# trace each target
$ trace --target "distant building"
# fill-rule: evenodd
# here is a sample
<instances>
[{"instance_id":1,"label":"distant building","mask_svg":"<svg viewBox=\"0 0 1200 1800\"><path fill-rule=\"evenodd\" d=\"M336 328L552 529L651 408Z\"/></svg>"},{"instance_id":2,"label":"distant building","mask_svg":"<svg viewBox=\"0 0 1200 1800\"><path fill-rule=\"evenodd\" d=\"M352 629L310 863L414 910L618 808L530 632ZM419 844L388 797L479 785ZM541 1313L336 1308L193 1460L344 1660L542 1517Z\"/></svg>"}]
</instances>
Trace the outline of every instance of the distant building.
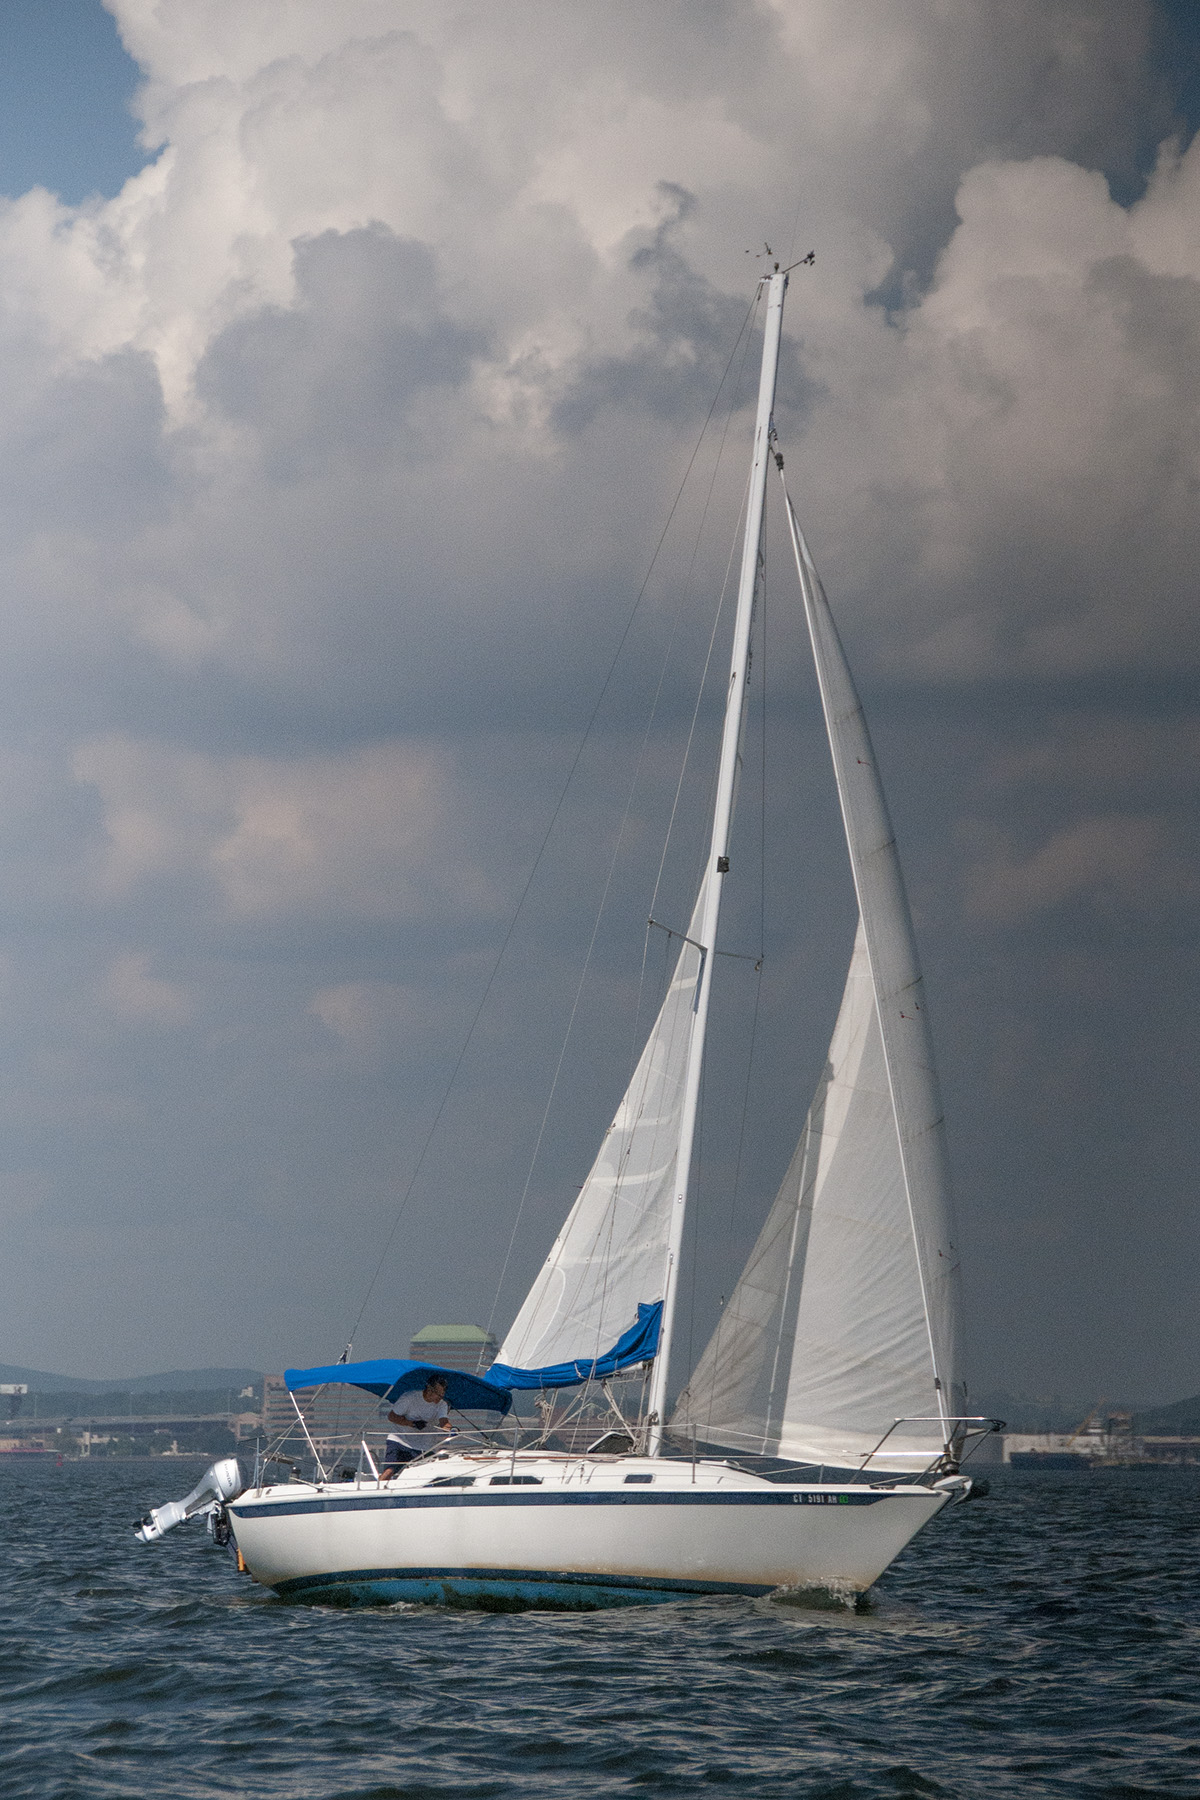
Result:
<instances>
[{"instance_id":1,"label":"distant building","mask_svg":"<svg viewBox=\"0 0 1200 1800\"><path fill-rule=\"evenodd\" d=\"M427 1325L414 1336L409 1349L410 1358L474 1374L486 1370L495 1361L498 1348L494 1335L474 1325L464 1324Z\"/></svg>"}]
</instances>

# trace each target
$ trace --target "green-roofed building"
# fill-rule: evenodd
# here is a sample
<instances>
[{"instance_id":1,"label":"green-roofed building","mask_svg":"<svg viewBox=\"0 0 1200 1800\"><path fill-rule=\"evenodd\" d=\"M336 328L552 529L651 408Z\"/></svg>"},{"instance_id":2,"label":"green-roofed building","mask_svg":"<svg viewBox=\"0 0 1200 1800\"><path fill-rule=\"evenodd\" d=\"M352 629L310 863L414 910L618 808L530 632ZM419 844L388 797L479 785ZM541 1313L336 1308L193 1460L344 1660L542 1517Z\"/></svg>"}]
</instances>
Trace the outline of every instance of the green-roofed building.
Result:
<instances>
[{"instance_id":1,"label":"green-roofed building","mask_svg":"<svg viewBox=\"0 0 1200 1800\"><path fill-rule=\"evenodd\" d=\"M409 1354L412 1359L473 1373L484 1371L495 1361L498 1347L493 1334L471 1324L445 1324L424 1326L412 1339Z\"/></svg>"}]
</instances>

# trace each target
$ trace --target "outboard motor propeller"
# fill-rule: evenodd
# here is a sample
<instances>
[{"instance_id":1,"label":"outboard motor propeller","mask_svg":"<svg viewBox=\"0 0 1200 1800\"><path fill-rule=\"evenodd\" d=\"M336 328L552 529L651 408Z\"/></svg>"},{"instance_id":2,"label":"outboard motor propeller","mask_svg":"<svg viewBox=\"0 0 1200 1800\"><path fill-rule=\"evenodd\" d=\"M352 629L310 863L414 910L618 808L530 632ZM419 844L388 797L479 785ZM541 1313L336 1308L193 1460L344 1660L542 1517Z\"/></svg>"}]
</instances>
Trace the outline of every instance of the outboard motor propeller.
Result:
<instances>
[{"instance_id":1,"label":"outboard motor propeller","mask_svg":"<svg viewBox=\"0 0 1200 1800\"><path fill-rule=\"evenodd\" d=\"M170 1530L186 1519L236 1497L245 1488L245 1479L237 1457L219 1460L210 1466L194 1489L182 1500L167 1503L150 1511L146 1517L135 1523L134 1529L140 1541L147 1543L158 1541Z\"/></svg>"}]
</instances>

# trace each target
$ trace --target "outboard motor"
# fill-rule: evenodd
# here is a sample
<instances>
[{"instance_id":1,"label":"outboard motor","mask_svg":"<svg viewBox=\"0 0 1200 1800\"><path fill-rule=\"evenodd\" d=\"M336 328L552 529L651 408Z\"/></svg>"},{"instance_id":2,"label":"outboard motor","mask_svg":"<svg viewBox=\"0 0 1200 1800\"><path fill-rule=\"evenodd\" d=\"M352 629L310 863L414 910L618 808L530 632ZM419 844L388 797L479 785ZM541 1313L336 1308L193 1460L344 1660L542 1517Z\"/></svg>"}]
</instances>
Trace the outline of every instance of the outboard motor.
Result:
<instances>
[{"instance_id":1,"label":"outboard motor","mask_svg":"<svg viewBox=\"0 0 1200 1800\"><path fill-rule=\"evenodd\" d=\"M159 1540L170 1530L188 1518L235 1498L245 1487L244 1475L236 1456L216 1462L210 1466L194 1489L183 1500L167 1503L154 1509L134 1526L136 1534L142 1543L151 1543Z\"/></svg>"}]
</instances>

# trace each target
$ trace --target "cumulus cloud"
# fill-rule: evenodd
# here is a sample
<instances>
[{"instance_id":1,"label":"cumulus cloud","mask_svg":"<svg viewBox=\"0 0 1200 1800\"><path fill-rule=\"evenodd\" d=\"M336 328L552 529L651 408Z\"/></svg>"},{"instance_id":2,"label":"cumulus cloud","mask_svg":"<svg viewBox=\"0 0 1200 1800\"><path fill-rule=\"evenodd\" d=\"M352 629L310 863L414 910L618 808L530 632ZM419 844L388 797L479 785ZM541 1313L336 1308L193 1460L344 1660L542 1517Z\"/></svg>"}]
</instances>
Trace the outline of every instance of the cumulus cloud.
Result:
<instances>
[{"instance_id":1,"label":"cumulus cloud","mask_svg":"<svg viewBox=\"0 0 1200 1800\"><path fill-rule=\"evenodd\" d=\"M212 344L197 373L197 392L226 418L247 423L257 434L268 471L286 480L316 466L328 468L347 458L413 455L429 448L430 433L413 431L412 408L422 399L445 406L468 378L473 354L484 352L484 339L449 320L440 301L433 257L426 245L400 239L378 224L345 233L328 232L296 244L295 295L290 308L270 307L228 326Z\"/></svg>"},{"instance_id":2,"label":"cumulus cloud","mask_svg":"<svg viewBox=\"0 0 1200 1800\"><path fill-rule=\"evenodd\" d=\"M1103 177L1059 158L979 165L964 178L957 199L960 218L928 292L889 324L880 321L864 362L877 379L873 392L858 386L845 361L854 345L835 346L820 411L845 416L831 425L834 462L820 417L808 433L803 467L813 470L818 525L876 627L875 662L931 678L1010 675L1043 677L1139 666L1164 670L1195 661L1198 645L1190 572L1200 551L1193 495L1200 471L1194 367L1200 344L1200 257L1186 250L1194 235L1190 189L1200 171L1200 144L1181 161L1166 152L1143 200L1126 209L1112 201ZM1170 273L1160 250L1164 212L1174 217Z\"/></svg>"},{"instance_id":3,"label":"cumulus cloud","mask_svg":"<svg viewBox=\"0 0 1200 1800\"><path fill-rule=\"evenodd\" d=\"M104 842L92 865L98 895L119 899L152 880L206 884L214 907L238 917L277 919L293 915L399 919L434 916L486 906L492 896L484 873L450 854L449 773L434 751L405 744L374 745L339 756L312 756L283 760L243 757L214 758L156 742L110 737L80 746L74 773L100 795Z\"/></svg>"},{"instance_id":4,"label":"cumulus cloud","mask_svg":"<svg viewBox=\"0 0 1200 1800\"><path fill-rule=\"evenodd\" d=\"M19 386L1 466L12 591L62 627L30 654L118 661L121 648L314 700L322 683L341 708L381 704L382 671L406 689L405 644L429 688L517 693L531 638L551 644L559 668L595 653L587 616L596 590L637 579L614 545L650 539L744 309L752 247L820 244L820 264L792 293L793 355L780 413L802 505L856 641L880 669L949 678L1149 664L1196 649L1179 577L1194 555L1194 395L1168 375L1196 362L1195 153L1166 152L1144 200L1123 209L1085 158L1103 148L1114 168L1155 118L1147 6L1067 0L995 10L978 0L839 8L829 0L734 1L703 11L613 6L585 22L528 2L506 11L361 0L338 8L112 0L121 32L148 75L140 102L158 157L113 200L70 211L35 190L0 215L8 305L2 379ZM890 316L872 292L940 251L935 277ZM550 26L555 79L540 75Z\"/></svg>"},{"instance_id":5,"label":"cumulus cloud","mask_svg":"<svg viewBox=\"0 0 1200 1800\"><path fill-rule=\"evenodd\" d=\"M1104 919L1142 933L1154 922L1183 921L1200 891L1200 864L1195 829L1200 718L1186 702L1164 710L1114 712L1110 706L1078 707L1042 721L1035 734L1006 731L1002 746L983 765L978 807L963 819L960 835L965 854L963 893L968 916L982 928L1024 926L1042 914L1057 914L1060 926Z\"/></svg>"},{"instance_id":6,"label":"cumulus cloud","mask_svg":"<svg viewBox=\"0 0 1200 1800\"><path fill-rule=\"evenodd\" d=\"M817 544L878 666L954 677L1155 662L1165 637L1192 632L1176 579L1195 549L1189 491L1195 405L1162 371L1195 360L1194 160L1167 153L1145 199L1125 210L1072 154L1104 144L1117 163L1154 109L1145 60L1150 8L1065 0L996 11L977 0L840 9L827 0L732 1L702 14L611 5L602 24L553 14L554 82L544 81L545 8L411 7L366 0L336 10L112 0L121 32L148 75L140 103L159 157L115 199L71 212L35 190L0 216L12 380L27 390L0 473L24 513L11 575L21 593L71 590L74 614L56 649L108 632L172 663L305 690L333 676L343 704L361 704L378 662L346 651L382 630L403 595L410 640L428 670L443 609L484 636L488 669L550 630L557 662L591 649L578 601L614 576L614 535L650 534L668 499L685 432L703 416L746 298L749 247L820 241L821 263L792 297L799 344L780 417ZM934 283L891 317L866 297L904 262L918 216L943 247Z\"/></svg>"},{"instance_id":7,"label":"cumulus cloud","mask_svg":"<svg viewBox=\"0 0 1200 1800\"><path fill-rule=\"evenodd\" d=\"M344 1046L361 1055L376 1055L401 1032L411 1034L429 1029L429 1005L422 1005L412 992L393 982L359 982L342 983L317 990L309 1009Z\"/></svg>"},{"instance_id":8,"label":"cumulus cloud","mask_svg":"<svg viewBox=\"0 0 1200 1800\"><path fill-rule=\"evenodd\" d=\"M1067 793L1086 805L1101 796L1138 794L1151 786L1163 800L1192 806L1200 767L1200 716L1190 709L1190 691L1181 707L1122 712L1104 704L1052 717L1038 735L1008 744L992 761L987 780L993 792L1014 791L1039 795Z\"/></svg>"},{"instance_id":9,"label":"cumulus cloud","mask_svg":"<svg viewBox=\"0 0 1200 1800\"><path fill-rule=\"evenodd\" d=\"M134 1023L171 1026L184 1023L192 1012L190 998L185 989L152 973L150 953L129 951L115 957L105 972L101 992L102 1002L116 1014Z\"/></svg>"},{"instance_id":10,"label":"cumulus cloud","mask_svg":"<svg viewBox=\"0 0 1200 1800\"><path fill-rule=\"evenodd\" d=\"M1200 887L1170 853L1168 832L1163 820L1136 816L1107 815L1081 819L1055 834L1031 855L1023 858L1009 847L999 847L967 872L968 902L975 917L986 922L1011 924L1080 897L1100 906L1135 914L1194 899Z\"/></svg>"}]
</instances>

